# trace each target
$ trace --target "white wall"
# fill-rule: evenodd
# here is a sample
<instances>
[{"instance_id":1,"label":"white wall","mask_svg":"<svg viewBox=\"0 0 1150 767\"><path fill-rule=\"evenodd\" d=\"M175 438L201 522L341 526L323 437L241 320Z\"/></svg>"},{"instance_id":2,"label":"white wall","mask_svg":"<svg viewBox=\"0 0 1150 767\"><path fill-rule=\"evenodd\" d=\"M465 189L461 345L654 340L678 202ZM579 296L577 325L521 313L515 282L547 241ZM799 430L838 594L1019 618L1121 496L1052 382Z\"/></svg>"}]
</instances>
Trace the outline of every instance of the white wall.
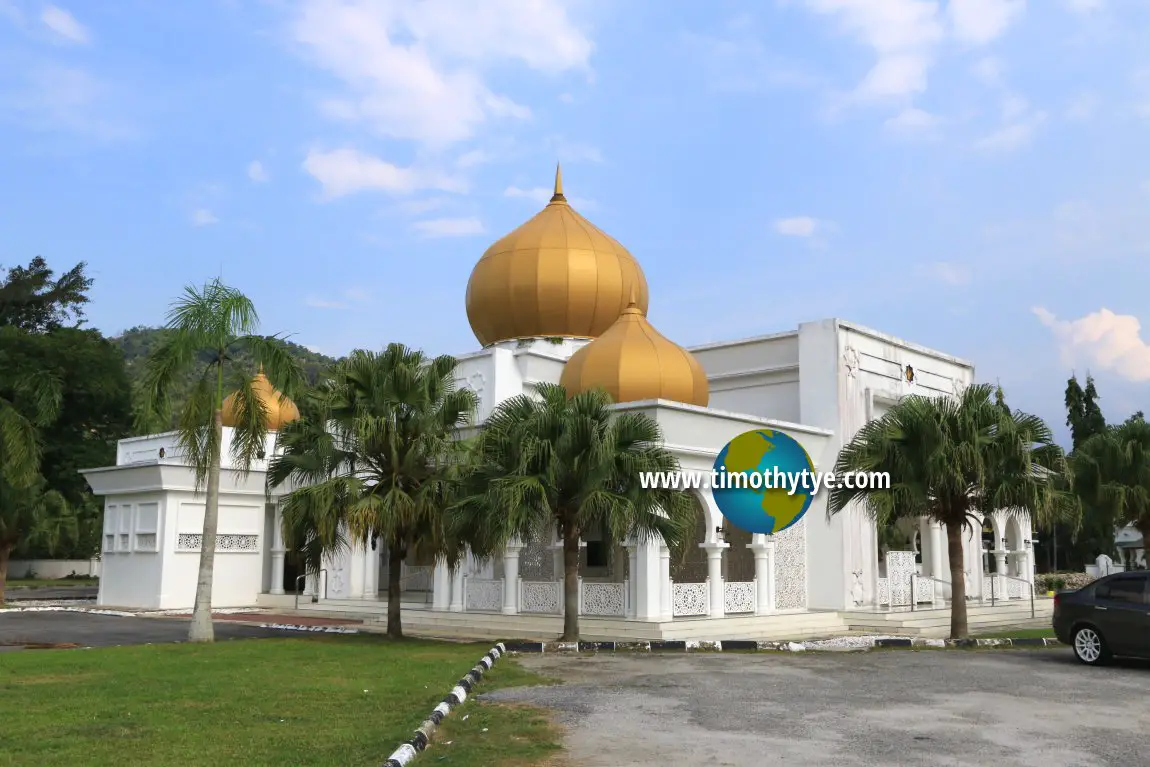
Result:
<instances>
[{"instance_id":1,"label":"white wall","mask_svg":"<svg viewBox=\"0 0 1150 767\"><path fill-rule=\"evenodd\" d=\"M263 587L266 541L265 530L265 505L263 497L221 492L217 544L214 566L212 601L213 607L237 607L254 605ZM204 510L204 497L185 492L170 492L167 499L166 514L167 528L163 537L165 562L159 598L162 609L191 607L194 603L200 556L199 541L202 535Z\"/></svg>"},{"instance_id":2,"label":"white wall","mask_svg":"<svg viewBox=\"0 0 1150 767\"><path fill-rule=\"evenodd\" d=\"M721 410L796 423L802 422L800 411L798 333L791 331L786 333L694 347L689 349L706 371L710 388L710 406Z\"/></svg>"},{"instance_id":3,"label":"white wall","mask_svg":"<svg viewBox=\"0 0 1150 767\"><path fill-rule=\"evenodd\" d=\"M105 497L104 524L102 542L102 570L97 601L99 605L161 609L159 586L162 580L162 555L160 548L164 526L165 495L160 492L113 495Z\"/></svg>"}]
</instances>

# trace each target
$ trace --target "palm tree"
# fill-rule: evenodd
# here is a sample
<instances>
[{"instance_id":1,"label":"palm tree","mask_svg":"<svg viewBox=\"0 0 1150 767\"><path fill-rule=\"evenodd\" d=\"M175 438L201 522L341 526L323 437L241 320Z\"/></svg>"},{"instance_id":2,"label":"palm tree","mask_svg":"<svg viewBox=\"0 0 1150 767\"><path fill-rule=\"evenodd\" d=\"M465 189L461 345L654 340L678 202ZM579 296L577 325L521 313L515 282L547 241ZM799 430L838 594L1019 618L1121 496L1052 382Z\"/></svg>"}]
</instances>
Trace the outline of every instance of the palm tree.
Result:
<instances>
[{"instance_id":1,"label":"palm tree","mask_svg":"<svg viewBox=\"0 0 1150 767\"><path fill-rule=\"evenodd\" d=\"M211 642L214 638L211 614L211 599L218 518L225 387L235 390L235 422L232 440L233 466L244 477L265 447L268 428L266 405L256 396L251 385L254 371L242 369L231 363L242 349L251 355L276 387L289 396L302 386L302 374L280 338L256 335L260 320L251 300L241 292L215 279L198 289L191 285L172 305L167 317L168 335L148 358L140 391L139 426L169 421L172 396L190 374L194 382L178 417L178 440L186 461L194 470L197 490L205 491L205 510L196 594L188 641Z\"/></svg>"},{"instance_id":2,"label":"palm tree","mask_svg":"<svg viewBox=\"0 0 1150 767\"><path fill-rule=\"evenodd\" d=\"M659 424L644 414L614 413L610 396L599 390L570 396L560 385L543 384L534 396L525 394L503 401L483 425L467 480L469 493L457 506L459 521L476 557L487 558L497 555L511 538L549 537L552 529L559 530L563 547L564 579L564 641L579 640L578 590L579 540L586 531L604 529L614 541L660 537L673 548L693 532L697 508L686 492L640 487L642 472L672 472L680 469L677 459L664 446Z\"/></svg>"},{"instance_id":3,"label":"palm tree","mask_svg":"<svg viewBox=\"0 0 1150 767\"><path fill-rule=\"evenodd\" d=\"M1029 513L1035 522L1074 518L1079 505L1063 483L1068 474L1063 451L1055 444L1049 427L1038 417L1010 409L995 399L995 386L971 385L957 398L905 397L882 417L865 425L839 453L834 472L887 472L891 487L860 489L839 485L831 491L827 514L837 514L857 500L882 528L904 519L926 517L943 525L946 530L952 599L951 636L958 639L968 634L962 532L972 526L980 530L979 513L1002 509L1010 514Z\"/></svg>"},{"instance_id":4,"label":"palm tree","mask_svg":"<svg viewBox=\"0 0 1150 767\"><path fill-rule=\"evenodd\" d=\"M1072 454L1071 461L1079 491L1088 503L1095 503L1112 512L1119 522L1132 525L1141 533L1144 544L1150 541L1150 423L1136 416L1119 425L1108 427L1104 432L1092 436Z\"/></svg>"},{"instance_id":5,"label":"palm tree","mask_svg":"<svg viewBox=\"0 0 1150 767\"><path fill-rule=\"evenodd\" d=\"M54 555L60 545L76 542L78 535L78 517L60 493L49 489L45 480L37 475L31 483L15 487L0 479L0 604L4 604L5 599L8 565L11 551L24 542L41 546Z\"/></svg>"},{"instance_id":6,"label":"palm tree","mask_svg":"<svg viewBox=\"0 0 1150 767\"><path fill-rule=\"evenodd\" d=\"M381 353L357 350L340 362L302 403L300 419L280 430L278 453L269 467L268 488L291 487L282 502L286 546L302 552L309 572L317 572L322 556L345 549L352 541L365 545L377 539L388 549L388 636L401 638L401 565L409 557L421 555L443 556L454 566L461 554L461 547L449 538L444 512L450 503L464 445L460 430L471 422L477 405L475 393L455 386L456 360L448 355L429 359L423 353L393 342Z\"/></svg>"}]
</instances>

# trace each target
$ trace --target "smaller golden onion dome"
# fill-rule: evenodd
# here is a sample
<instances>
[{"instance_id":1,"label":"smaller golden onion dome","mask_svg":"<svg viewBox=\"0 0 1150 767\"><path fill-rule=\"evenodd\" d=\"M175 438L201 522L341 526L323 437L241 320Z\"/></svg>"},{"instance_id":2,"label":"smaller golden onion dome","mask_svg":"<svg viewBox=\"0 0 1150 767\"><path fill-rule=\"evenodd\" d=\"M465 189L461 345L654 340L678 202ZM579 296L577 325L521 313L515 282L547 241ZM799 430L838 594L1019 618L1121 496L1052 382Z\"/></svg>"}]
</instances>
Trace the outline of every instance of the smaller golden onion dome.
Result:
<instances>
[{"instance_id":1,"label":"smaller golden onion dome","mask_svg":"<svg viewBox=\"0 0 1150 767\"><path fill-rule=\"evenodd\" d=\"M294 403L275 388L263 372L262 368L253 378L251 384L255 397L264 404L267 416L267 427L269 431L276 431L285 424L298 419L300 415L298 408ZM233 427L237 424L236 402L237 394L233 393L224 400L222 407L223 425Z\"/></svg>"},{"instance_id":2,"label":"smaller golden onion dome","mask_svg":"<svg viewBox=\"0 0 1150 767\"><path fill-rule=\"evenodd\" d=\"M617 321L598 338L577 351L565 365L560 382L570 395L597 388L605 389L616 402L629 402L653 399L662 399L706 407L709 401L709 385L703 368L690 352L667 339L648 322L644 312L633 299Z\"/></svg>"},{"instance_id":3,"label":"smaller golden onion dome","mask_svg":"<svg viewBox=\"0 0 1150 767\"><path fill-rule=\"evenodd\" d=\"M539 337L595 338L612 325L626 307L629 294L634 293L637 305L646 311L648 299L648 285L639 263L620 243L587 220L568 203L563 191L561 169L557 167L553 196L543 210L489 247L471 272L466 291L466 312L475 336L483 346L506 340Z\"/></svg>"}]
</instances>

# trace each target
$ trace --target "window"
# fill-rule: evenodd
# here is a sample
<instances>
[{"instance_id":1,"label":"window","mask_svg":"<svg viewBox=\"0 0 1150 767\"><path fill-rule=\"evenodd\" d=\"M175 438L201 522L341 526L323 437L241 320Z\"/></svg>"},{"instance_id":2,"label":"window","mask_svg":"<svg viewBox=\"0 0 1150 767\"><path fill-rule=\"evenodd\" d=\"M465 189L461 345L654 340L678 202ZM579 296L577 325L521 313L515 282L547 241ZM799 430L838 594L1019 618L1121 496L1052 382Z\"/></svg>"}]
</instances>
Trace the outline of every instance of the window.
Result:
<instances>
[{"instance_id":1,"label":"window","mask_svg":"<svg viewBox=\"0 0 1150 767\"><path fill-rule=\"evenodd\" d=\"M603 568L609 566L609 551L607 543L601 540L599 541L587 541L586 550L587 567L592 568Z\"/></svg>"},{"instance_id":2,"label":"window","mask_svg":"<svg viewBox=\"0 0 1150 767\"><path fill-rule=\"evenodd\" d=\"M1124 578L1117 578L1096 586L1094 594L1096 599L1132 604L1146 605L1145 592L1146 579L1141 577L1126 577Z\"/></svg>"}]
</instances>

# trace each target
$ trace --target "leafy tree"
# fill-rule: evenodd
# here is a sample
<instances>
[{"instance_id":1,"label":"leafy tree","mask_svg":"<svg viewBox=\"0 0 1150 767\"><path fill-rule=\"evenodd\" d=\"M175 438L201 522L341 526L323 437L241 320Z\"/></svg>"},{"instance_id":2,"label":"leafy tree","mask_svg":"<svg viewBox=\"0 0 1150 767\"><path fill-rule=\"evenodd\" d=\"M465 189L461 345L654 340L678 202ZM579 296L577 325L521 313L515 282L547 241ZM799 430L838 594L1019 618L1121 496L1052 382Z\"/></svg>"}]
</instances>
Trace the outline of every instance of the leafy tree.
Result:
<instances>
[{"instance_id":1,"label":"leafy tree","mask_svg":"<svg viewBox=\"0 0 1150 767\"><path fill-rule=\"evenodd\" d=\"M291 396L302 386L301 372L279 338L256 335L259 319L253 303L242 293L216 279L198 289L190 285L169 310L167 327L171 332L149 357L141 391L142 400L138 415L143 423L153 423L171 413L172 390L190 369L196 372L195 382L178 414L179 443L190 466L194 469L197 489L205 491L205 509L195 604L189 634L189 642L213 642L214 636L211 613L211 598L218 519L223 413L227 363L245 349L258 363L275 386L286 395ZM233 371L230 380L235 392L235 423L232 441L233 465L242 476L247 474L258 454L264 449L268 430L266 405L253 392L252 381L255 370Z\"/></svg>"},{"instance_id":2,"label":"leafy tree","mask_svg":"<svg viewBox=\"0 0 1150 767\"><path fill-rule=\"evenodd\" d=\"M569 396L562 386L548 384L538 387L537 396L522 395L503 401L483 424L467 479L468 494L457 506L465 538L478 558L495 557L512 537L526 540L558 529L563 545L564 581L564 641L576 641L579 635L578 594L579 539L588 531L604 528L614 541L660 537L673 548L694 532L697 508L688 494L678 490L641 488L640 477L643 472L672 472L680 469L677 459L665 448L659 424L644 414L614 413L609 395L599 390Z\"/></svg>"},{"instance_id":3,"label":"leafy tree","mask_svg":"<svg viewBox=\"0 0 1150 767\"><path fill-rule=\"evenodd\" d=\"M1150 540L1150 425L1142 418L1135 416L1122 423L1090 438L1071 456L1077 484L1084 497L1109 513L1122 524L1131 524L1142 534L1144 542Z\"/></svg>"},{"instance_id":4,"label":"leafy tree","mask_svg":"<svg viewBox=\"0 0 1150 767\"><path fill-rule=\"evenodd\" d=\"M401 637L401 565L414 554L444 555L453 566L462 554L462 542L451 538L444 513L452 498L465 443L460 441L460 430L472 420L477 403L473 392L455 386L456 359L446 356L429 359L422 353L393 342L381 353L358 350L339 363L304 403L299 420L282 428L279 438L280 451L269 466L268 489L286 484L294 488L283 499L284 536L287 547L303 552L308 571L317 572L324 554L340 551L353 541L364 545L377 539L388 549L388 636Z\"/></svg>"},{"instance_id":5,"label":"leafy tree","mask_svg":"<svg viewBox=\"0 0 1150 767\"><path fill-rule=\"evenodd\" d=\"M1052 525L1049 531L1051 569L1058 569L1057 553L1062 553L1066 567L1077 568L1091 561L1100 553L1113 554L1115 518L1109 507L1095 503L1092 499L1084 498L1082 515L1077 526ZM1068 425L1072 436L1072 451L1077 450L1092 437L1106 431L1106 422L1098 403L1099 397L1093 378L1088 375L1084 389L1073 374L1067 382L1065 397Z\"/></svg>"},{"instance_id":6,"label":"leafy tree","mask_svg":"<svg viewBox=\"0 0 1150 767\"><path fill-rule=\"evenodd\" d=\"M994 399L994 387L984 384L967 387L958 398L906 397L880 418L865 425L839 453L834 472L888 472L891 479L890 487L862 489L840 486L831 491L827 513L835 515L857 500L882 528L903 519L925 517L942 524L946 530L952 599L951 636L958 639L968 633L962 533L968 528L981 529L980 512L995 510L1030 514L1032 519L1072 518L1077 511L1076 500L1058 481L1065 475L1065 457L1041 418L999 406Z\"/></svg>"},{"instance_id":7,"label":"leafy tree","mask_svg":"<svg viewBox=\"0 0 1150 767\"><path fill-rule=\"evenodd\" d=\"M129 379L137 393L144 381L148 359L152 352L164 343L171 334L171 329L136 326L110 340L121 350ZM143 432L151 433L178 428L178 415L195 384L199 373L199 366L189 366L185 375L177 379L173 384L171 392L171 413L167 419L159 418L149 423L137 413L136 421ZM316 352L285 339L283 345L300 366L309 385L314 385L325 370L335 363L335 359ZM235 375L258 369L259 362L247 348L237 348L224 365L224 376L229 380ZM204 354L197 359L200 364L205 366L210 360L210 354ZM136 394L136 407L140 410L142 397Z\"/></svg>"},{"instance_id":8,"label":"leafy tree","mask_svg":"<svg viewBox=\"0 0 1150 767\"><path fill-rule=\"evenodd\" d=\"M82 322L84 305L89 301L87 294L93 281L85 275L85 264L81 262L58 278L54 279L54 273L43 258L35 257L27 267L11 267L0 285L0 326L12 326L28 332L48 332L59 328L72 321L77 326Z\"/></svg>"},{"instance_id":9,"label":"leafy tree","mask_svg":"<svg viewBox=\"0 0 1150 767\"><path fill-rule=\"evenodd\" d=\"M43 478L37 476L33 482L22 486L13 486L0 478L0 604L4 603L9 559L12 551L21 541L27 541L52 554L64 545L75 540L78 534L77 518L61 494L48 488Z\"/></svg>"}]
</instances>

